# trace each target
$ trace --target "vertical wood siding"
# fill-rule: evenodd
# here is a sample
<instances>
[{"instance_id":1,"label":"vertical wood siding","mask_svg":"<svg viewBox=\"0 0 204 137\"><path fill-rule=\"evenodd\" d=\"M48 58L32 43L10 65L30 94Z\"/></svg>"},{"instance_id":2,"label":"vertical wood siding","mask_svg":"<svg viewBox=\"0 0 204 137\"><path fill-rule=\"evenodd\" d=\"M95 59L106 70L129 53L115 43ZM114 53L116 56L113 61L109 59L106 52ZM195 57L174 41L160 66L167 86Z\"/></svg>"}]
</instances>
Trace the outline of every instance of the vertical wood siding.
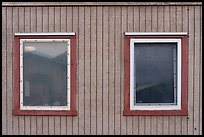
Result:
<instances>
[{"instance_id":1,"label":"vertical wood siding","mask_svg":"<svg viewBox=\"0 0 204 137\"><path fill-rule=\"evenodd\" d=\"M46 135L57 134L113 134L166 134L193 135L202 134L202 53L202 6L66 6L48 7L44 7L2 7L2 134L6 135L19 134L42 134ZM124 70L123 47L124 32L128 31L143 32L188 32L189 36L188 59L188 116L123 116L124 88ZM77 40L77 108L78 114L76 117L64 116L12 116L13 102L13 73L12 69L13 65L13 44L15 32L76 32Z\"/></svg>"}]
</instances>

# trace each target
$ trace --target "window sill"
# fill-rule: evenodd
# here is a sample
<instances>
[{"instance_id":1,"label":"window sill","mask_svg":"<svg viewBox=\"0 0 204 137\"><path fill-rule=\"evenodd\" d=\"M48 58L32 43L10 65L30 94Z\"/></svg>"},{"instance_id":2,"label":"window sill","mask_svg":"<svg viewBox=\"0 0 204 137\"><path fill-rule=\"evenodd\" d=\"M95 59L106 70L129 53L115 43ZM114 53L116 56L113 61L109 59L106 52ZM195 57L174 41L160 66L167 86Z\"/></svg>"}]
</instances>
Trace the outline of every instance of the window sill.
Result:
<instances>
[{"instance_id":1,"label":"window sill","mask_svg":"<svg viewBox=\"0 0 204 137\"><path fill-rule=\"evenodd\" d=\"M188 115L187 110L124 110L123 113L124 116L140 116L144 115L157 116L176 116L174 115L181 116L186 116Z\"/></svg>"},{"instance_id":2,"label":"window sill","mask_svg":"<svg viewBox=\"0 0 204 137\"><path fill-rule=\"evenodd\" d=\"M54 110L39 110L41 111L37 110L14 110L13 113L13 115L17 116L18 115L30 115L37 116L42 115L46 116L44 115L49 116L77 116L77 111L72 110L66 111L68 110L58 110L60 111Z\"/></svg>"}]
</instances>

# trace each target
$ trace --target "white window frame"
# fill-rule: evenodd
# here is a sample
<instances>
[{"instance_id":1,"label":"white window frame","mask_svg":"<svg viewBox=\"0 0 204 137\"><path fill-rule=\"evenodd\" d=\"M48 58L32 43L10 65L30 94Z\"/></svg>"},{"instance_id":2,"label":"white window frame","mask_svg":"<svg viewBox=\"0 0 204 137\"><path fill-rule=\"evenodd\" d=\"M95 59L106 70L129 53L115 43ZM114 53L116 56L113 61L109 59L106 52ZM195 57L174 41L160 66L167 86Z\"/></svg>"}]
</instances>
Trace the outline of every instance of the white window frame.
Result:
<instances>
[{"instance_id":1,"label":"white window frame","mask_svg":"<svg viewBox=\"0 0 204 137\"><path fill-rule=\"evenodd\" d=\"M162 39L155 38L147 39L149 38L139 39L133 38L131 39L130 40L130 110L180 110L181 108L181 66L181 58L182 54L181 49L181 39L170 39L172 38L166 39L168 38ZM145 105L135 105L134 102L134 44L136 43L177 43L177 102L176 104L178 105L173 105L161 103L163 105L153 105L149 106Z\"/></svg>"},{"instance_id":2,"label":"white window frame","mask_svg":"<svg viewBox=\"0 0 204 137\"><path fill-rule=\"evenodd\" d=\"M71 55L70 46L70 39L51 39L47 38L49 39L20 39L20 110L70 110L70 67L70 53ZM24 106L23 103L23 92L24 94L23 87L24 82L23 79L23 46L24 42L67 42L67 106Z\"/></svg>"}]
</instances>

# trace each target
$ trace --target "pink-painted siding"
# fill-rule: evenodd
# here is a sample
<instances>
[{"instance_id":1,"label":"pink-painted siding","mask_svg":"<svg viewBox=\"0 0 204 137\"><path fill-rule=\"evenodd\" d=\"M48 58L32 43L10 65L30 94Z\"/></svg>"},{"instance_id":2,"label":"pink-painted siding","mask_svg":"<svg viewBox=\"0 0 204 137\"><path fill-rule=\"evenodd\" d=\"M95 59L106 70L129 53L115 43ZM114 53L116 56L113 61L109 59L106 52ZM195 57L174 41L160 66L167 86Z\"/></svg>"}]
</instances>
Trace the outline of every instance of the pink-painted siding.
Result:
<instances>
[{"instance_id":1,"label":"pink-painted siding","mask_svg":"<svg viewBox=\"0 0 204 137\"><path fill-rule=\"evenodd\" d=\"M198 4L186 5L179 4L169 5L150 5L146 6L143 2L143 6L137 5L90 5L62 5L42 6L36 5L32 6L26 5L22 6L4 5L2 8L2 134L6 135L15 134L137 134L202 134L202 49L202 6ZM188 71L188 116L123 116L124 94L124 32L128 31L147 32L188 32L189 36ZM76 100L78 114L76 117L64 116L12 116L13 104L13 54L14 32L76 32L77 40L77 93Z\"/></svg>"}]
</instances>

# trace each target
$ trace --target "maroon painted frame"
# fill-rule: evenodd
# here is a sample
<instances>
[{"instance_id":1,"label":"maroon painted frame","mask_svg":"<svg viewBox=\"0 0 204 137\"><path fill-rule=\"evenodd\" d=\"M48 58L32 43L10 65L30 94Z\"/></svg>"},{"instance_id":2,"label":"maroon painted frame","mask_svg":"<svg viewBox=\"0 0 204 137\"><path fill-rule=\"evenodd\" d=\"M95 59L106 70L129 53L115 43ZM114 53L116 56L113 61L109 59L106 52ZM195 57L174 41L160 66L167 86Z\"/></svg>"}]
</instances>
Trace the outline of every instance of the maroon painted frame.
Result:
<instances>
[{"instance_id":1,"label":"maroon painted frame","mask_svg":"<svg viewBox=\"0 0 204 137\"><path fill-rule=\"evenodd\" d=\"M124 109L123 114L124 116L143 115L177 115L184 116L188 115L187 104L188 78L188 74L187 70L188 66L188 37L187 35L183 36L162 36L156 35L158 36L125 36L124 41L124 85ZM138 38L143 39L147 38L151 39L159 38L161 39L166 38L170 39L177 38L181 39L182 51L181 49L182 54L182 58L181 63L182 61L181 72L181 110L130 110L130 39L133 38L137 39Z\"/></svg>"},{"instance_id":2,"label":"maroon painted frame","mask_svg":"<svg viewBox=\"0 0 204 137\"><path fill-rule=\"evenodd\" d=\"M13 115L54 115L52 116L58 115L75 116L77 115L76 106L76 38L75 34L74 36L68 35L70 36L64 35L15 35L14 38L14 62L13 72L14 76L14 106ZM71 54L70 59L71 57L70 80L71 84L70 91L70 110L20 110L20 39L70 39L71 47Z\"/></svg>"}]
</instances>

